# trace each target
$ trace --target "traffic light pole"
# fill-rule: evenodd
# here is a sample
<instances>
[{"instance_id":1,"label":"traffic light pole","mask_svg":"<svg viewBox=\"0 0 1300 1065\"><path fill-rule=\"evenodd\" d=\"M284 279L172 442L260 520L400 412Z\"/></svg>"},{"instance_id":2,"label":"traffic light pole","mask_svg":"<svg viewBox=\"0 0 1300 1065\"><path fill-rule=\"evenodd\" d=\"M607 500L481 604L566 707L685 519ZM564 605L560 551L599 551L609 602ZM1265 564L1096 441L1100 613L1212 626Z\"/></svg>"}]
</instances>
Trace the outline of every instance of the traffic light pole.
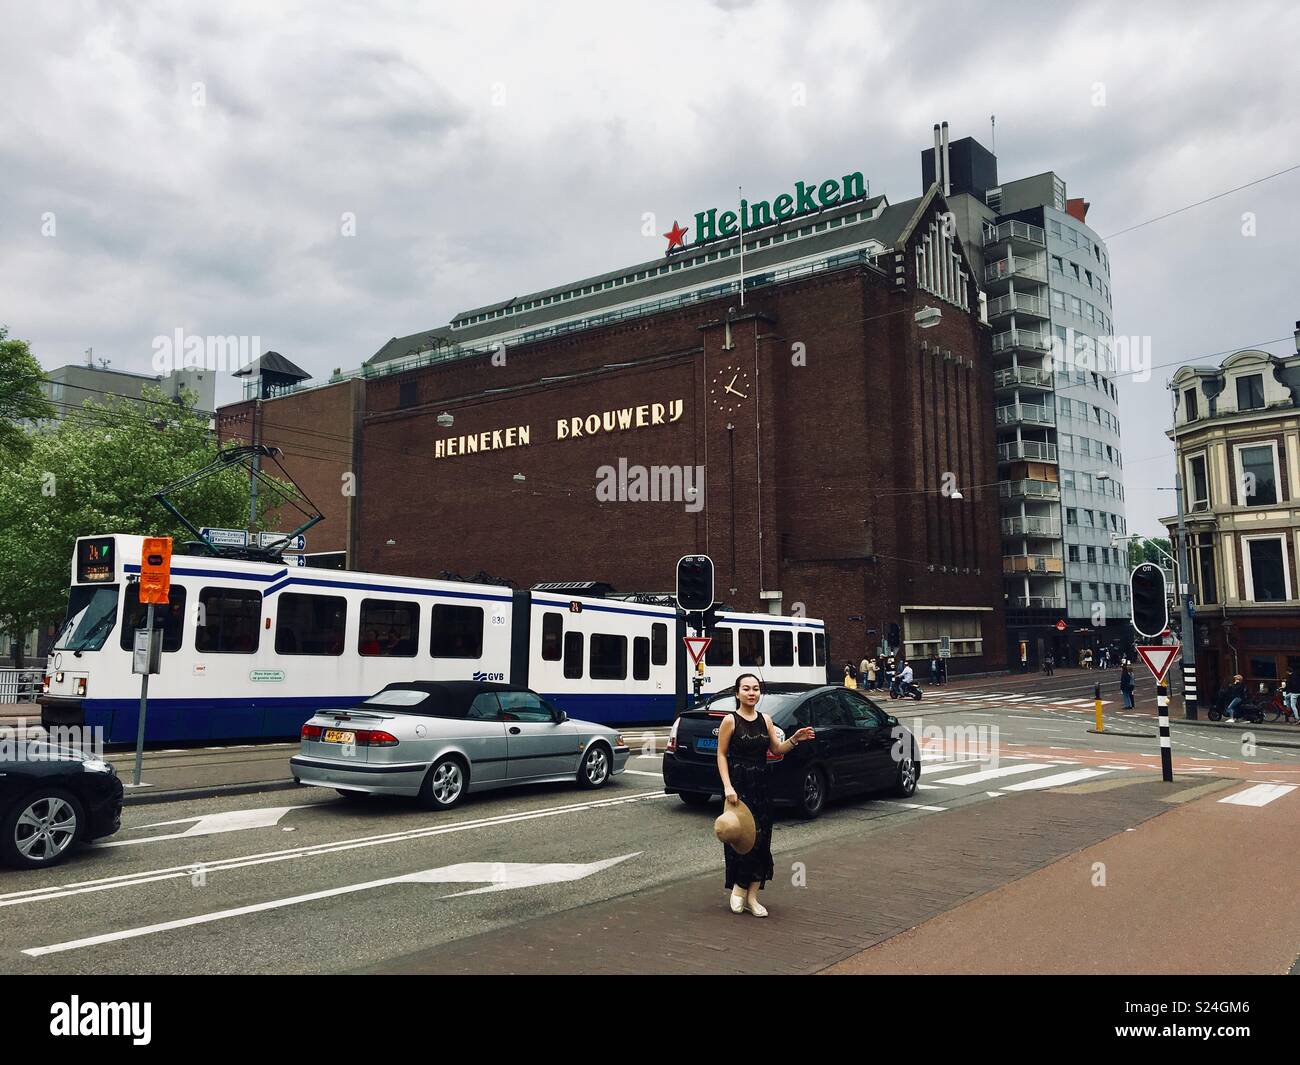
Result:
<instances>
[{"instance_id":1,"label":"traffic light pole","mask_svg":"<svg viewBox=\"0 0 1300 1065\"><path fill-rule=\"evenodd\" d=\"M147 670L142 676L140 705L138 721L135 763L134 768L133 785L137 787L141 785L143 751L145 732L145 723L147 708L147 697L149 681L149 674ZM153 658L153 642L157 637L154 630L155 606L151 601L147 608L146 631L149 635L149 661L151 666Z\"/></svg>"},{"instance_id":2,"label":"traffic light pole","mask_svg":"<svg viewBox=\"0 0 1300 1065\"><path fill-rule=\"evenodd\" d=\"M1197 694L1195 652L1195 634L1192 627L1191 612L1191 587L1185 526L1183 481L1181 470L1175 473L1175 491L1177 502L1180 573L1182 587L1178 589L1181 605L1183 659L1182 664L1185 720L1197 720Z\"/></svg>"}]
</instances>

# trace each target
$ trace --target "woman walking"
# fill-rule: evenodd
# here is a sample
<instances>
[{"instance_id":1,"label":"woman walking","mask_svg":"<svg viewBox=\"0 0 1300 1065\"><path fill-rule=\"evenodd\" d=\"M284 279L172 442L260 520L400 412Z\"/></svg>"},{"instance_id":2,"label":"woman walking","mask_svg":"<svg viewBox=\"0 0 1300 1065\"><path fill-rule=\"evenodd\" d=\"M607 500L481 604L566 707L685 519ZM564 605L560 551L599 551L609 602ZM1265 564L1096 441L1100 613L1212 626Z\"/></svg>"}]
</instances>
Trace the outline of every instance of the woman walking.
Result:
<instances>
[{"instance_id":1,"label":"woman walking","mask_svg":"<svg viewBox=\"0 0 1300 1065\"><path fill-rule=\"evenodd\" d=\"M753 844L745 853L738 852L730 843L724 843L725 875L731 912L739 914L748 909L755 917L767 917L768 911L758 901L758 892L773 875L773 861L771 852L772 808L768 788L767 752L781 755L790 752L798 743L815 738L810 727L803 727L783 742L768 716L757 709L762 692L760 679L755 674L741 674L735 685L736 709L723 719L720 727L717 760L725 797L724 817L742 803L751 814L756 829Z\"/></svg>"},{"instance_id":2,"label":"woman walking","mask_svg":"<svg viewBox=\"0 0 1300 1065\"><path fill-rule=\"evenodd\" d=\"M845 687L852 689L856 689L858 685L857 682L857 672L851 663L844 663L844 678L843 683Z\"/></svg>"},{"instance_id":3,"label":"woman walking","mask_svg":"<svg viewBox=\"0 0 1300 1065\"><path fill-rule=\"evenodd\" d=\"M1134 709L1134 679L1132 669L1126 664L1122 667L1120 681L1120 687L1123 697L1125 709Z\"/></svg>"}]
</instances>

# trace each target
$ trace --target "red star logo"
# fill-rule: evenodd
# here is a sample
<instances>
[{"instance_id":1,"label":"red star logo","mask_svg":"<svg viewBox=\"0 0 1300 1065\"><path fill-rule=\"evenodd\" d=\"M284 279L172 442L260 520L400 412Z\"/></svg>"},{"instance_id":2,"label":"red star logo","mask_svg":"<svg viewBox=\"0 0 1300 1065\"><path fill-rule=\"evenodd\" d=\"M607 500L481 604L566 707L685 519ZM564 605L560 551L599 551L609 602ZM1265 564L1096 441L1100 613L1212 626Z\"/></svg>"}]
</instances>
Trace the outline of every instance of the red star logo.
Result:
<instances>
[{"instance_id":1,"label":"red star logo","mask_svg":"<svg viewBox=\"0 0 1300 1065\"><path fill-rule=\"evenodd\" d=\"M684 248L685 241L685 237L688 231L680 226L675 219L673 227L669 232L662 235L668 239L668 246L667 251L671 252L675 246Z\"/></svg>"}]
</instances>

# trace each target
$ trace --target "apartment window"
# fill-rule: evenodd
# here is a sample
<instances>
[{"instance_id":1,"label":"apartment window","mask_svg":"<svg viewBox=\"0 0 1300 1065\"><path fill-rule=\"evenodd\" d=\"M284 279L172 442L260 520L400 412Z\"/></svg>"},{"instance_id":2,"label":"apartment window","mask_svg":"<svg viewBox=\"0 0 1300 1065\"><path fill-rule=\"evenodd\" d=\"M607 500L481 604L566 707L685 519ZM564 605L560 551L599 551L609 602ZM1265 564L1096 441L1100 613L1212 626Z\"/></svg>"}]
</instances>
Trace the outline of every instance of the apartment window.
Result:
<instances>
[{"instance_id":1,"label":"apartment window","mask_svg":"<svg viewBox=\"0 0 1300 1065\"><path fill-rule=\"evenodd\" d=\"M1236 445L1239 469L1239 491L1241 504L1247 506L1258 506L1275 505L1278 500L1277 448L1275 443L1259 445Z\"/></svg>"},{"instance_id":2,"label":"apartment window","mask_svg":"<svg viewBox=\"0 0 1300 1065\"><path fill-rule=\"evenodd\" d=\"M1060 240L1062 236L1062 228L1060 222L1056 220L1049 220L1049 231L1051 236Z\"/></svg>"},{"instance_id":3,"label":"apartment window","mask_svg":"<svg viewBox=\"0 0 1300 1065\"><path fill-rule=\"evenodd\" d=\"M1090 509L1084 509L1082 512L1084 519L1083 525L1090 527L1093 527L1095 524L1093 511Z\"/></svg>"},{"instance_id":4,"label":"apartment window","mask_svg":"<svg viewBox=\"0 0 1300 1065\"><path fill-rule=\"evenodd\" d=\"M1264 408L1263 379L1262 374L1254 374L1237 378L1237 410L1242 411Z\"/></svg>"},{"instance_id":5,"label":"apartment window","mask_svg":"<svg viewBox=\"0 0 1300 1065\"><path fill-rule=\"evenodd\" d=\"M1285 540L1283 536L1242 537L1246 586L1251 602L1277 602L1291 599L1289 576L1286 566Z\"/></svg>"},{"instance_id":6,"label":"apartment window","mask_svg":"<svg viewBox=\"0 0 1300 1065\"><path fill-rule=\"evenodd\" d=\"M1190 490L1190 509L1194 511L1209 509L1209 498L1206 456L1202 454L1191 457L1188 461L1188 486Z\"/></svg>"},{"instance_id":7,"label":"apartment window","mask_svg":"<svg viewBox=\"0 0 1300 1065\"><path fill-rule=\"evenodd\" d=\"M1082 587L1081 582L1070 582L1070 594L1072 598L1082 598Z\"/></svg>"},{"instance_id":8,"label":"apartment window","mask_svg":"<svg viewBox=\"0 0 1300 1065\"><path fill-rule=\"evenodd\" d=\"M1070 296L1070 310L1075 316L1080 317L1082 316L1082 302L1079 297L1074 296Z\"/></svg>"},{"instance_id":9,"label":"apartment window","mask_svg":"<svg viewBox=\"0 0 1300 1065\"><path fill-rule=\"evenodd\" d=\"M1063 470L1061 473L1061 483L1063 488L1072 489L1075 487L1075 475L1073 471Z\"/></svg>"},{"instance_id":10,"label":"apartment window","mask_svg":"<svg viewBox=\"0 0 1300 1065\"><path fill-rule=\"evenodd\" d=\"M1093 480L1091 474L1084 472L1079 472L1077 475L1077 486L1080 491L1093 492Z\"/></svg>"},{"instance_id":11,"label":"apartment window","mask_svg":"<svg viewBox=\"0 0 1300 1065\"><path fill-rule=\"evenodd\" d=\"M1097 582L1089 582L1090 595L1091 595L1093 601L1095 602L1100 600L1100 584Z\"/></svg>"},{"instance_id":12,"label":"apartment window","mask_svg":"<svg viewBox=\"0 0 1300 1065\"><path fill-rule=\"evenodd\" d=\"M1185 416L1187 421L1195 421L1199 416L1197 390L1193 388L1189 388L1184 391L1185 406Z\"/></svg>"},{"instance_id":13,"label":"apartment window","mask_svg":"<svg viewBox=\"0 0 1300 1065\"><path fill-rule=\"evenodd\" d=\"M1217 579L1213 538L1212 534L1198 534L1196 551L1199 567L1199 602L1203 604L1217 603Z\"/></svg>"},{"instance_id":14,"label":"apartment window","mask_svg":"<svg viewBox=\"0 0 1300 1065\"><path fill-rule=\"evenodd\" d=\"M1075 508L1066 508L1066 524L1069 526L1074 526L1078 524L1077 517L1077 512Z\"/></svg>"},{"instance_id":15,"label":"apartment window","mask_svg":"<svg viewBox=\"0 0 1300 1065\"><path fill-rule=\"evenodd\" d=\"M1059 447L1062 452L1072 452L1074 449L1074 437L1070 434L1058 434L1058 443Z\"/></svg>"},{"instance_id":16,"label":"apartment window","mask_svg":"<svg viewBox=\"0 0 1300 1065\"><path fill-rule=\"evenodd\" d=\"M1095 564L1097 561L1096 552L1096 548L1089 545L1086 549L1086 561L1090 564Z\"/></svg>"},{"instance_id":17,"label":"apartment window","mask_svg":"<svg viewBox=\"0 0 1300 1065\"><path fill-rule=\"evenodd\" d=\"M1079 550L1078 546L1074 545L1068 545L1068 561L1071 563L1077 563L1080 561Z\"/></svg>"},{"instance_id":18,"label":"apartment window","mask_svg":"<svg viewBox=\"0 0 1300 1065\"><path fill-rule=\"evenodd\" d=\"M1053 272L1063 274L1064 272L1064 262L1061 256L1051 256L1051 268Z\"/></svg>"}]
</instances>

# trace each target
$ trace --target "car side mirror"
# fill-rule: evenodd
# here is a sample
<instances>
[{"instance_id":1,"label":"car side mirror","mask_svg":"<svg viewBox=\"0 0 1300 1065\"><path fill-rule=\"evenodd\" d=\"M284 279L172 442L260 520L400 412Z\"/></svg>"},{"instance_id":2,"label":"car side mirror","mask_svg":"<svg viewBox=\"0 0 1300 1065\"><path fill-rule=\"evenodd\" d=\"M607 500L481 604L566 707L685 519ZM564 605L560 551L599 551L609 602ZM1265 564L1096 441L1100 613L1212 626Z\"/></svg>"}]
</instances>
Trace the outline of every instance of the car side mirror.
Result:
<instances>
[{"instance_id":1,"label":"car side mirror","mask_svg":"<svg viewBox=\"0 0 1300 1065\"><path fill-rule=\"evenodd\" d=\"M561 709L554 709L554 724L560 724L569 720L567 713Z\"/></svg>"}]
</instances>

